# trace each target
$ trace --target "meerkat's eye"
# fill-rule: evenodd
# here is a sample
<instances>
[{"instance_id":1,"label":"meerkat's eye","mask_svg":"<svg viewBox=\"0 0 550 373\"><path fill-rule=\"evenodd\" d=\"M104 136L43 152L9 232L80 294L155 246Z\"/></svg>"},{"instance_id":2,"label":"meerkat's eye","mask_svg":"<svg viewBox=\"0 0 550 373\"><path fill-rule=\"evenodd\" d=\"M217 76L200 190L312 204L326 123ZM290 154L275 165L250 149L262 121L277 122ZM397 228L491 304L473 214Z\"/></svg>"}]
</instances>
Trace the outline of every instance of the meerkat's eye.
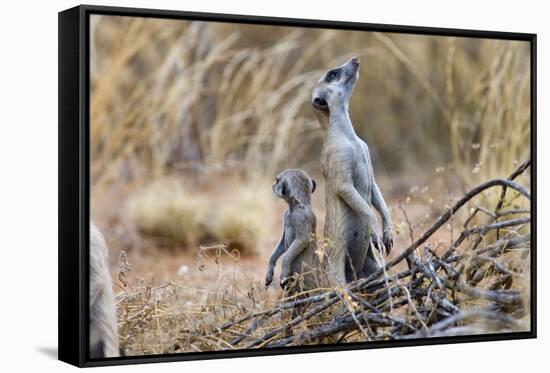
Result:
<instances>
[{"instance_id":1,"label":"meerkat's eye","mask_svg":"<svg viewBox=\"0 0 550 373\"><path fill-rule=\"evenodd\" d=\"M332 70L328 72L326 76L326 80L327 82L331 82L337 79L338 79L339 74L337 70Z\"/></svg>"},{"instance_id":2,"label":"meerkat's eye","mask_svg":"<svg viewBox=\"0 0 550 373\"><path fill-rule=\"evenodd\" d=\"M289 192L288 189L286 182L283 182L282 185L281 190L281 194L284 196L286 196L288 193Z\"/></svg>"}]
</instances>

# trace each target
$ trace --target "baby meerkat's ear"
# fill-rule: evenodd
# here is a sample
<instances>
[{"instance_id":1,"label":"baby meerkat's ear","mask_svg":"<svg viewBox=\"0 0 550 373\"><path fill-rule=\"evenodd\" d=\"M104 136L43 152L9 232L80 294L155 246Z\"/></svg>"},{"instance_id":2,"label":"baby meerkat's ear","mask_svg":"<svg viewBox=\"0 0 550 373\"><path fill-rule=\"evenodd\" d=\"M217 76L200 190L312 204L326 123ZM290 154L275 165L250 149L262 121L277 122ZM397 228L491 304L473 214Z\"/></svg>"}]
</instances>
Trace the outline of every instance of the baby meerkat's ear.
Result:
<instances>
[{"instance_id":1,"label":"baby meerkat's ear","mask_svg":"<svg viewBox=\"0 0 550 373\"><path fill-rule=\"evenodd\" d=\"M316 182L313 178L309 179L311 180L311 193L313 193L316 189L317 184Z\"/></svg>"}]
</instances>

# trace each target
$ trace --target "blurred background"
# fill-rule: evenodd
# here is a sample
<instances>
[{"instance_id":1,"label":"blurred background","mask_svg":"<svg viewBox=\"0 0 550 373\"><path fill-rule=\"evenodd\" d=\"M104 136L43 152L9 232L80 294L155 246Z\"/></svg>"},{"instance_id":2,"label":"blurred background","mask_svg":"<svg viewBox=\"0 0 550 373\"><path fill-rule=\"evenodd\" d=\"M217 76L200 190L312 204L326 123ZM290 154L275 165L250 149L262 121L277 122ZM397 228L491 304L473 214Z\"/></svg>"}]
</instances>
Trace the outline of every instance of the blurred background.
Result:
<instances>
[{"instance_id":1,"label":"blurred background","mask_svg":"<svg viewBox=\"0 0 550 373\"><path fill-rule=\"evenodd\" d=\"M242 288L263 283L268 257L282 233L281 215L287 206L270 191L275 175L285 168L302 168L316 179L319 187L312 198L320 235L324 224L324 181L319 169L322 134L310 104L311 87L322 73L356 55L361 60L360 75L349 109L356 133L369 144L376 178L390 208L395 225L396 243L393 255L397 255L447 208L453 199L484 180L506 177L530 155L530 54L528 42L335 30L92 15L91 21L91 217L105 235L111 251L110 256L116 291L126 292L139 286L162 287L167 283L179 285L178 302L190 309L206 305L209 292L220 288L238 264L248 281L230 285L244 291L243 302L251 301ZM141 338L140 347L122 323L122 339L138 353L155 351ZM232 264L220 269L221 251L209 256L209 248L221 244L227 248L226 259ZM273 286L261 295L264 300L276 299L280 294ZM529 188L529 173L518 180ZM497 199L497 192L487 192L483 198Z\"/></svg>"}]
</instances>

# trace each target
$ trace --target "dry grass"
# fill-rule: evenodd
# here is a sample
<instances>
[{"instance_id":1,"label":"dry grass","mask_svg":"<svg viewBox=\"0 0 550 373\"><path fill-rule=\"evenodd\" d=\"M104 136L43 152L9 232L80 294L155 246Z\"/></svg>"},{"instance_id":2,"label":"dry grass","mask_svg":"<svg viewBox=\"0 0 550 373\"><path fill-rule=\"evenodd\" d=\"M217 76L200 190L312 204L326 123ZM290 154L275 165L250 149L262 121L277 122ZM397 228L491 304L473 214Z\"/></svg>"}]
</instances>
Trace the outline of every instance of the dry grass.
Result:
<instances>
[{"instance_id":1,"label":"dry grass","mask_svg":"<svg viewBox=\"0 0 550 373\"><path fill-rule=\"evenodd\" d=\"M124 35L131 40L111 46L111 54L101 60L110 62L104 68L99 62L93 76L91 111L93 155L92 174L95 185L109 182L154 176L175 170L228 168L242 171L249 174L262 173L271 174L282 165L290 151L298 158L292 161L301 163L299 156L307 156L310 132L318 127L311 115L304 115L304 108L310 94L311 82L321 71L302 72L300 68L286 69L291 54L296 53L300 46L297 42L300 33L292 33L283 38L275 45L260 49L256 48L238 49L232 48L238 38L237 32L225 34L220 40L206 24L135 19L131 20L105 20L116 24L116 35L111 35L114 41ZM171 42L174 46L163 54L155 55L154 48ZM309 54L313 55L317 46Z\"/></svg>"},{"instance_id":2,"label":"dry grass","mask_svg":"<svg viewBox=\"0 0 550 373\"><path fill-rule=\"evenodd\" d=\"M155 177L183 170L227 169L272 177L275 171L289 167L302 167L318 171L318 154L321 138L309 101L311 87L321 72L355 54L363 61L361 76L351 103L351 115L358 134L369 141L377 170L389 173L420 167L431 169L441 166L451 167L459 174L464 186L505 172L507 166L526 157L529 132L529 47L527 43L480 39L438 37L260 26L240 26L223 24L115 17L97 17L93 34L91 123L92 127L92 179L96 188L108 183Z\"/></svg>"},{"instance_id":3,"label":"dry grass","mask_svg":"<svg viewBox=\"0 0 550 373\"><path fill-rule=\"evenodd\" d=\"M173 244L179 244L185 246L195 245L203 238L207 236L209 231L207 218L208 210L208 201L203 198L190 195L184 191L180 183L173 180L155 182L139 191L129 199L126 213L128 220L138 228L142 233L171 240Z\"/></svg>"},{"instance_id":4,"label":"dry grass","mask_svg":"<svg viewBox=\"0 0 550 373\"><path fill-rule=\"evenodd\" d=\"M269 222L270 211L273 207L274 200L269 193L269 187L262 184L263 188L254 189L243 187L233 189L225 187L221 195L211 191L208 195L186 191L181 182L171 179L161 179L135 192L128 200L125 213L127 221L134 226L142 233L160 239L165 245L191 248L203 244L221 243L246 255L259 253Z\"/></svg>"}]
</instances>

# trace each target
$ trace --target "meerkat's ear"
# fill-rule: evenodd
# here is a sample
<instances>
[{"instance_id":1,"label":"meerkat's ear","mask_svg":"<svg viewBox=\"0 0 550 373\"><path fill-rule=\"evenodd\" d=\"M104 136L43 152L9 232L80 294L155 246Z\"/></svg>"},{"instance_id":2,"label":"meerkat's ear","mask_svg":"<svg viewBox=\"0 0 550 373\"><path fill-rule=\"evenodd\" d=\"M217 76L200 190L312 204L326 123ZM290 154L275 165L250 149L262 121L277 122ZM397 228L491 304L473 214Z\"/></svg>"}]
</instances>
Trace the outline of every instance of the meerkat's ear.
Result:
<instances>
[{"instance_id":1,"label":"meerkat's ear","mask_svg":"<svg viewBox=\"0 0 550 373\"><path fill-rule=\"evenodd\" d=\"M316 189L317 184L316 182L313 178L309 179L311 180L311 193L313 193Z\"/></svg>"}]
</instances>

